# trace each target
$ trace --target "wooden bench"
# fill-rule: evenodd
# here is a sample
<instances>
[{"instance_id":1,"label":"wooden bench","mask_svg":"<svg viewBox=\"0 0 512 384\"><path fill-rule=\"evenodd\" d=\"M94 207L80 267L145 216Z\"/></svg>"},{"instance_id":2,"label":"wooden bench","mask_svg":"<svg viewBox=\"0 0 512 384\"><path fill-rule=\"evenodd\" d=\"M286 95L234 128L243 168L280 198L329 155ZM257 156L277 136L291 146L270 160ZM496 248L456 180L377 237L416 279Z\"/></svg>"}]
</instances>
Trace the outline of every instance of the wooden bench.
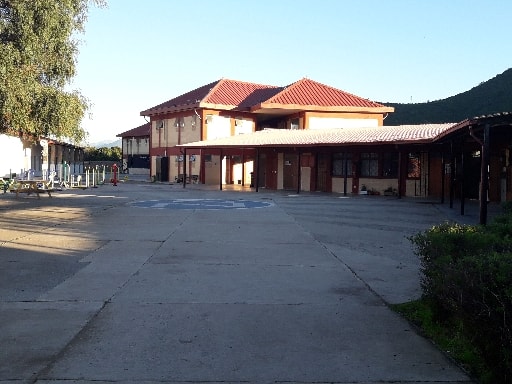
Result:
<instances>
[{"instance_id":1,"label":"wooden bench","mask_svg":"<svg viewBox=\"0 0 512 384\"><path fill-rule=\"evenodd\" d=\"M10 190L11 192L15 192L18 199L20 193L25 193L29 195L33 193L37 195L38 199L40 199L40 193L47 193L50 198L52 197L51 192L53 192L53 188L48 188L47 184L40 180L20 180L11 185Z\"/></svg>"}]
</instances>

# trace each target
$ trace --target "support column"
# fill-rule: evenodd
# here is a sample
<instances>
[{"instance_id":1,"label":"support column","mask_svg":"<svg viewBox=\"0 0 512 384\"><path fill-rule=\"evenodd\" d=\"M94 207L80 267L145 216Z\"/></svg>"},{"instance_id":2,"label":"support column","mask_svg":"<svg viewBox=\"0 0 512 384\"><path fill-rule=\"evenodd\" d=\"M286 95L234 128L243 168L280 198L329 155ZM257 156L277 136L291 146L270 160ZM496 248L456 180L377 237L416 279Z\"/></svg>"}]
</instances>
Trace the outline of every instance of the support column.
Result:
<instances>
[{"instance_id":1,"label":"support column","mask_svg":"<svg viewBox=\"0 0 512 384\"><path fill-rule=\"evenodd\" d=\"M256 149L256 157L255 166L253 170L254 173L255 171L255 184L256 192L258 192L259 188L259 176L260 158L260 153L259 149L260 148Z\"/></svg>"},{"instance_id":2,"label":"support column","mask_svg":"<svg viewBox=\"0 0 512 384\"><path fill-rule=\"evenodd\" d=\"M445 157L444 150L442 150L441 155L441 204L444 204L445 186Z\"/></svg>"},{"instance_id":3,"label":"support column","mask_svg":"<svg viewBox=\"0 0 512 384\"><path fill-rule=\"evenodd\" d=\"M187 165L186 167L187 161L186 149L184 147L183 152L183 188L187 187L186 186L187 170ZM179 126L178 129L180 129Z\"/></svg>"},{"instance_id":4,"label":"support column","mask_svg":"<svg viewBox=\"0 0 512 384\"><path fill-rule=\"evenodd\" d=\"M450 182L449 189L450 187L449 194L449 207L453 209L454 195L454 189L456 164L456 160L454 155L453 146L453 141L451 141L450 144Z\"/></svg>"},{"instance_id":5,"label":"support column","mask_svg":"<svg viewBox=\"0 0 512 384\"><path fill-rule=\"evenodd\" d=\"M399 149L398 168L398 197L399 199L404 195L406 184L405 186L404 170L404 166L403 161L404 163L404 158L403 151Z\"/></svg>"},{"instance_id":6,"label":"support column","mask_svg":"<svg viewBox=\"0 0 512 384\"><path fill-rule=\"evenodd\" d=\"M222 185L222 179L223 173L222 168L223 158L223 154L222 149L220 149L219 160L219 190L223 191L221 190L223 189Z\"/></svg>"},{"instance_id":7,"label":"support column","mask_svg":"<svg viewBox=\"0 0 512 384\"><path fill-rule=\"evenodd\" d=\"M343 195L346 196L347 196L347 186L348 174L347 176L348 170L348 163L346 150L345 152L344 150L342 159L344 170L344 190Z\"/></svg>"},{"instance_id":8,"label":"support column","mask_svg":"<svg viewBox=\"0 0 512 384\"><path fill-rule=\"evenodd\" d=\"M464 185L465 181L464 179L465 167L464 165L465 161L464 150L462 147L461 156L461 164L460 191L460 200L461 198L460 214L463 215L465 214L465 190Z\"/></svg>"},{"instance_id":9,"label":"support column","mask_svg":"<svg viewBox=\"0 0 512 384\"><path fill-rule=\"evenodd\" d=\"M486 225L487 221L487 200L489 185L489 165L490 129L490 125L487 123L484 128L484 135L482 147L481 152L481 166L480 189L480 224Z\"/></svg>"},{"instance_id":10,"label":"support column","mask_svg":"<svg viewBox=\"0 0 512 384\"><path fill-rule=\"evenodd\" d=\"M301 193L300 192L301 182L301 153L299 149L298 153L298 157L297 176L297 194Z\"/></svg>"},{"instance_id":11,"label":"support column","mask_svg":"<svg viewBox=\"0 0 512 384\"><path fill-rule=\"evenodd\" d=\"M241 160L242 164L242 172L241 185L244 186L245 186L245 158L244 149L242 148Z\"/></svg>"}]
</instances>

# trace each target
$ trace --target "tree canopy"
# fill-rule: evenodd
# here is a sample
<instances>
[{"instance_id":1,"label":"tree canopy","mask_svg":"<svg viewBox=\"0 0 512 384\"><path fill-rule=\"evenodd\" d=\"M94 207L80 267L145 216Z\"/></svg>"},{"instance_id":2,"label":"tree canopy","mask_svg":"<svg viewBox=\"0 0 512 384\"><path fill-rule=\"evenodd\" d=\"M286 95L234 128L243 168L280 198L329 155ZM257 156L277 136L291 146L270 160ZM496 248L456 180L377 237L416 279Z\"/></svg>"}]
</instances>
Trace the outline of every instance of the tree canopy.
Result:
<instances>
[{"instance_id":1,"label":"tree canopy","mask_svg":"<svg viewBox=\"0 0 512 384\"><path fill-rule=\"evenodd\" d=\"M92 147L86 147L84 152L84 161L120 161L122 158L122 152L120 147L109 147L111 148L105 147L98 148Z\"/></svg>"},{"instance_id":2,"label":"tree canopy","mask_svg":"<svg viewBox=\"0 0 512 384\"><path fill-rule=\"evenodd\" d=\"M43 136L48 137L67 138L79 143L85 139L86 133L81 126L81 121L88 107L87 100L77 91L67 91L65 87L75 75L76 58L78 51L77 33L82 32L87 15L89 4L104 5L104 0L0 0L0 133L22 134L37 137Z\"/></svg>"}]
</instances>

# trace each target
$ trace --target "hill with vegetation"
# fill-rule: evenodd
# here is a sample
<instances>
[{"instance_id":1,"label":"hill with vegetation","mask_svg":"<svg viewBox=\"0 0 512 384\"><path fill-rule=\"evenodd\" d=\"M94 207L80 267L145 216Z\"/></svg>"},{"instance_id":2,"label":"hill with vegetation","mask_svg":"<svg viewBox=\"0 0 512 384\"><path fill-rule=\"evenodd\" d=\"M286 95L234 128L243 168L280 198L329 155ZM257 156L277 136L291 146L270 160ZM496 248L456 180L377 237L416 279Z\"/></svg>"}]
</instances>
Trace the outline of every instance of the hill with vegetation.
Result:
<instances>
[{"instance_id":1,"label":"hill with vegetation","mask_svg":"<svg viewBox=\"0 0 512 384\"><path fill-rule=\"evenodd\" d=\"M388 115L384 122L385 125L419 124L432 123L459 122L469 118L501 112L512 112L512 67L501 74L478 85L470 90L445 99L423 103L413 103L409 104L393 103L381 103L395 108L395 112Z\"/></svg>"}]
</instances>

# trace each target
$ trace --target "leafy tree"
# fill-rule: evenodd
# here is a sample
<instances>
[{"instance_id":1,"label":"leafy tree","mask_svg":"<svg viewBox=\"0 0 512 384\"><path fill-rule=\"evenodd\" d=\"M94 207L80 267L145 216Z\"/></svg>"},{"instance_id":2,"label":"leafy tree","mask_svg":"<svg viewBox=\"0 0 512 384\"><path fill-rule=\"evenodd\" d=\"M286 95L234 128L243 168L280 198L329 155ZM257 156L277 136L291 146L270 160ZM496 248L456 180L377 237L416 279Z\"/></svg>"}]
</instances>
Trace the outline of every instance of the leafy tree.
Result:
<instances>
[{"instance_id":1,"label":"leafy tree","mask_svg":"<svg viewBox=\"0 0 512 384\"><path fill-rule=\"evenodd\" d=\"M20 134L32 136L54 136L58 138L69 138L79 144L87 134L79 124L88 107L87 100L77 91L67 92L65 87L75 75L76 56L78 52L76 36L77 32L82 32L90 3L100 6L105 4L103 0L0 0L0 133Z\"/></svg>"},{"instance_id":2,"label":"leafy tree","mask_svg":"<svg viewBox=\"0 0 512 384\"><path fill-rule=\"evenodd\" d=\"M105 147L98 148L92 147L87 147L84 152L84 161L120 161L122 157L121 148L119 147L109 147L111 148Z\"/></svg>"}]
</instances>

